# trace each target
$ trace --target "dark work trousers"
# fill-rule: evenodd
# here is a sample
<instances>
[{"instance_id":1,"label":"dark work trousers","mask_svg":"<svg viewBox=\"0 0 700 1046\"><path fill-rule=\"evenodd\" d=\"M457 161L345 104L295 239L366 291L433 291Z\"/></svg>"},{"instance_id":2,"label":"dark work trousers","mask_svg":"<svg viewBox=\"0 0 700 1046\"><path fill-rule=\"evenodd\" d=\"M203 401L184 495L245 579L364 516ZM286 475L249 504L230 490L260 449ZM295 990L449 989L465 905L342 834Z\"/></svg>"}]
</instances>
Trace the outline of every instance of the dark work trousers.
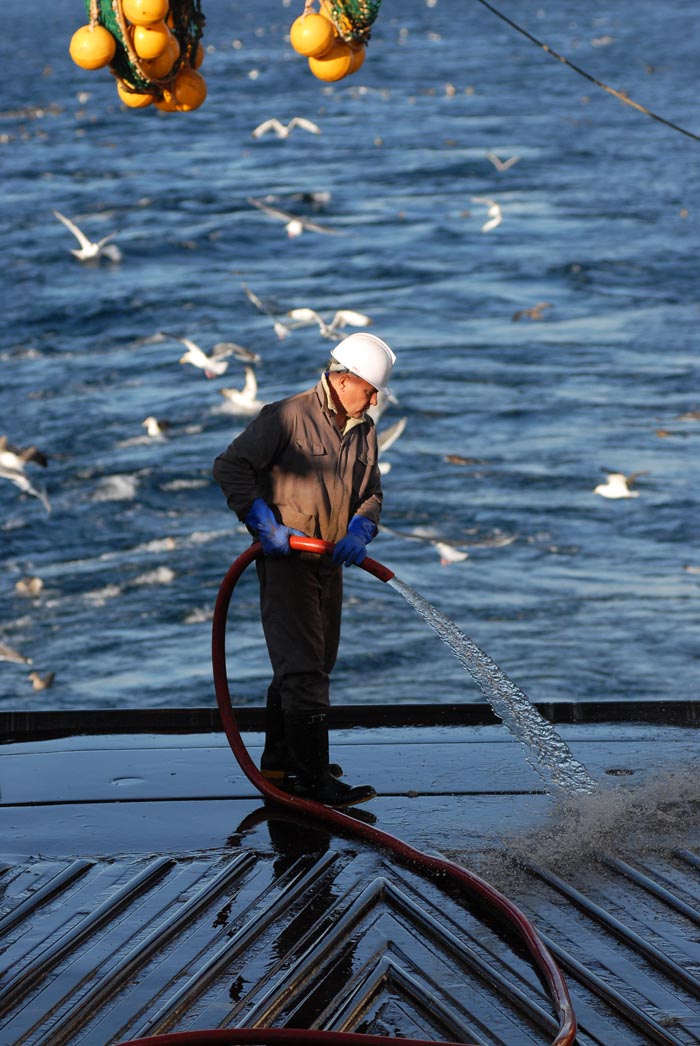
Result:
<instances>
[{"instance_id":1,"label":"dark work trousers","mask_svg":"<svg viewBox=\"0 0 700 1046\"><path fill-rule=\"evenodd\" d=\"M313 714L328 709L330 702L330 676L336 660L340 637L343 586L342 567L334 564L328 558L308 553L293 552L290 556L277 558L262 556L257 559L256 567L260 584L260 604L262 624L274 676L273 685L279 688L283 714L291 716Z\"/></svg>"}]
</instances>

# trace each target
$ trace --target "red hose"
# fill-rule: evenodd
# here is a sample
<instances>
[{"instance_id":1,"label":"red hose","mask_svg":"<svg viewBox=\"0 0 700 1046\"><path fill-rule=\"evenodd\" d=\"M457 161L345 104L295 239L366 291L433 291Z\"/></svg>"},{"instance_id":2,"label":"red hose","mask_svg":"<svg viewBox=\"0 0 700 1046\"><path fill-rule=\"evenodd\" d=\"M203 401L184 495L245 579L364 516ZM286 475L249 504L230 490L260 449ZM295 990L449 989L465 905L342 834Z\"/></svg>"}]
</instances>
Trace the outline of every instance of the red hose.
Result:
<instances>
[{"instance_id":1,"label":"red hose","mask_svg":"<svg viewBox=\"0 0 700 1046\"><path fill-rule=\"evenodd\" d=\"M291 795L277 788L264 778L251 759L241 737L235 718L228 685L225 647L227 616L233 589L245 569L263 553L257 541L233 562L221 584L215 606L212 629L212 655L215 690L223 726L233 753L246 776L265 798L365 839L394 853L406 863L450 879L500 913L522 939L547 986L559 1021L559 1030L551 1046L572 1046L577 1030L575 1014L564 977L532 924L514 903L477 875L447 860L426 854L392 835L323 804ZM395 1040L379 1036L306 1029L280 1028L233 1028L172 1033L122 1042L116 1046L235 1046L276 1044L317 1044L321 1046L377 1046ZM290 540L291 549L321 554L332 552L333 544L316 539L292 536ZM365 557L360 567L386 583L394 576L393 572L375 560ZM405 1046L437 1046L434 1042L407 1038L400 1040ZM440 1046L470 1046L466 1044L444 1043Z\"/></svg>"}]
</instances>

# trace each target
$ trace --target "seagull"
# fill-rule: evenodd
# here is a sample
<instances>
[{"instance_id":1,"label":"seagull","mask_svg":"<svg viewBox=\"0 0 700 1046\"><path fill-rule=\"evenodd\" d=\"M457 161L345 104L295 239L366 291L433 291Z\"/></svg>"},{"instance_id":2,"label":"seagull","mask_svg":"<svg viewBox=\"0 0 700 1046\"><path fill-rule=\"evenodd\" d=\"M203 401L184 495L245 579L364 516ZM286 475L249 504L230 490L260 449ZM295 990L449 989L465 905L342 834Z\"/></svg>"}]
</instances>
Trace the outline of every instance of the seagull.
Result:
<instances>
[{"instance_id":1,"label":"seagull","mask_svg":"<svg viewBox=\"0 0 700 1046\"><path fill-rule=\"evenodd\" d=\"M0 661L5 661L22 664L32 664L32 659L25 656L5 643L0 642Z\"/></svg>"},{"instance_id":2,"label":"seagull","mask_svg":"<svg viewBox=\"0 0 700 1046\"><path fill-rule=\"evenodd\" d=\"M298 127L308 132L316 135L321 134L321 130L316 124L309 120L301 117L293 117L286 125L282 123L276 118L272 118L262 122L252 131L252 136L257 139L264 135L270 131L274 131L279 139L286 139L294 128Z\"/></svg>"},{"instance_id":3,"label":"seagull","mask_svg":"<svg viewBox=\"0 0 700 1046\"><path fill-rule=\"evenodd\" d=\"M220 390L221 395L225 397L226 401L225 409L230 412L240 414L257 414L265 404L257 398L257 380L253 367L245 366L245 381L242 389L230 388L224 388Z\"/></svg>"},{"instance_id":4,"label":"seagull","mask_svg":"<svg viewBox=\"0 0 700 1046\"><path fill-rule=\"evenodd\" d=\"M496 227L502 222L502 212L499 204L488 198L476 196L472 198L472 202L484 204L487 208L488 219L481 227L481 232L487 232Z\"/></svg>"},{"instance_id":5,"label":"seagull","mask_svg":"<svg viewBox=\"0 0 700 1046\"><path fill-rule=\"evenodd\" d=\"M232 342L219 342L214 345L213 352L214 356L232 355L237 359L243 362L253 364L261 364L262 358L260 355L245 347Z\"/></svg>"},{"instance_id":6,"label":"seagull","mask_svg":"<svg viewBox=\"0 0 700 1046\"><path fill-rule=\"evenodd\" d=\"M604 484L599 484L594 488L593 492L609 499L631 498L639 496L639 492L630 489L631 485L636 481L637 476L647 474L646 472L637 472L627 475L617 472L610 472L606 470L607 482Z\"/></svg>"},{"instance_id":7,"label":"seagull","mask_svg":"<svg viewBox=\"0 0 700 1046\"><path fill-rule=\"evenodd\" d=\"M536 321L542 319L542 314L544 310L552 307L552 304L547 302L540 302L530 308L525 308L517 310L511 317L512 322L516 322L525 317Z\"/></svg>"},{"instance_id":8,"label":"seagull","mask_svg":"<svg viewBox=\"0 0 700 1046\"><path fill-rule=\"evenodd\" d=\"M44 583L40 577L36 576L28 576L18 580L14 587L17 594L23 596L37 596L42 591Z\"/></svg>"},{"instance_id":9,"label":"seagull","mask_svg":"<svg viewBox=\"0 0 700 1046\"><path fill-rule=\"evenodd\" d=\"M275 332L277 336L280 340L285 339L291 329L279 319L279 312L275 310L261 299L244 283L242 288L246 296L255 307L266 315L272 320Z\"/></svg>"},{"instance_id":10,"label":"seagull","mask_svg":"<svg viewBox=\"0 0 700 1046\"><path fill-rule=\"evenodd\" d=\"M47 496L45 490L41 487L33 485L22 469L10 467L0 463L0 478L7 479L15 484L22 491L38 498L42 502L48 514L51 512L51 507Z\"/></svg>"},{"instance_id":11,"label":"seagull","mask_svg":"<svg viewBox=\"0 0 700 1046\"><path fill-rule=\"evenodd\" d=\"M396 442L403 432L406 426L407 418L404 416L377 434L378 451L381 456L384 453ZM391 470L391 463L384 461L379 461L379 470L381 475L385 475Z\"/></svg>"},{"instance_id":12,"label":"seagull","mask_svg":"<svg viewBox=\"0 0 700 1046\"><path fill-rule=\"evenodd\" d=\"M318 324L321 335L330 339L339 340L343 335L338 332L347 326L360 327L370 326L374 321L365 314L349 309L341 309L336 311L330 320L326 320L315 309L301 307L290 310L286 315L293 321L285 325L289 331L302 326L306 326L314 323Z\"/></svg>"},{"instance_id":13,"label":"seagull","mask_svg":"<svg viewBox=\"0 0 700 1046\"><path fill-rule=\"evenodd\" d=\"M214 349L211 356L207 356L200 347L190 339L182 337L176 337L186 348L186 352L178 359L181 364L189 363L198 368L203 370L207 379L223 375L229 366L226 357L233 353L227 350L218 352Z\"/></svg>"},{"instance_id":14,"label":"seagull","mask_svg":"<svg viewBox=\"0 0 700 1046\"><path fill-rule=\"evenodd\" d=\"M80 249L71 249L71 253L80 261L85 261L99 259L102 255L114 262L119 262L122 258L122 253L116 245L107 243L117 234L112 233L96 242L91 242L73 221L54 209L53 214L59 220L73 233L80 245Z\"/></svg>"},{"instance_id":15,"label":"seagull","mask_svg":"<svg viewBox=\"0 0 700 1046\"><path fill-rule=\"evenodd\" d=\"M42 677L38 672L34 671L28 674L28 678L31 682L34 690L39 691L50 688L52 685L55 677L55 673L51 671L46 673L46 675Z\"/></svg>"},{"instance_id":16,"label":"seagull","mask_svg":"<svg viewBox=\"0 0 700 1046\"><path fill-rule=\"evenodd\" d=\"M486 157L496 168L500 172L505 172L521 160L519 156L511 156L506 160L502 160L498 155L490 151L486 151Z\"/></svg>"},{"instance_id":17,"label":"seagull","mask_svg":"<svg viewBox=\"0 0 700 1046\"><path fill-rule=\"evenodd\" d=\"M468 553L464 550L459 549L452 545L445 542L433 541L431 543L440 556L440 561L442 566L447 566L453 563L464 561L468 558Z\"/></svg>"},{"instance_id":18,"label":"seagull","mask_svg":"<svg viewBox=\"0 0 700 1046\"><path fill-rule=\"evenodd\" d=\"M0 436L0 464L10 468L22 470L27 462L32 461L42 467L47 467L48 461L47 457L33 445L23 449L21 449L8 443L6 435Z\"/></svg>"},{"instance_id":19,"label":"seagull","mask_svg":"<svg viewBox=\"0 0 700 1046\"><path fill-rule=\"evenodd\" d=\"M170 422L166 419L158 419L152 415L145 418L142 424L146 429L148 437L155 438L164 437L166 432L170 427Z\"/></svg>"},{"instance_id":20,"label":"seagull","mask_svg":"<svg viewBox=\"0 0 700 1046\"><path fill-rule=\"evenodd\" d=\"M246 197L247 202L264 212L268 216L284 222L287 234L291 239L299 236L305 230L336 235L344 235L342 231L327 226L323 226L310 220L271 206L264 201L253 197Z\"/></svg>"}]
</instances>

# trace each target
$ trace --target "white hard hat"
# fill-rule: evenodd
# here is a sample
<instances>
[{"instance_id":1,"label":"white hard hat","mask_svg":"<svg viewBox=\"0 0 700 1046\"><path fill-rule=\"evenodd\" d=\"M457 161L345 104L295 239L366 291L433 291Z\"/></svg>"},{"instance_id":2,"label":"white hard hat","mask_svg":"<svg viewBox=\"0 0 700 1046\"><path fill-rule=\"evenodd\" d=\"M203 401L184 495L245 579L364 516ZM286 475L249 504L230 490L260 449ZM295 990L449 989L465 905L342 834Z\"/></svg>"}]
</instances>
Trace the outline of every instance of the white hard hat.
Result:
<instances>
[{"instance_id":1,"label":"white hard hat","mask_svg":"<svg viewBox=\"0 0 700 1046\"><path fill-rule=\"evenodd\" d=\"M340 341L331 351L332 358L350 372L362 378L379 391L386 392L389 379L396 356L386 343L374 335L365 333L354 333Z\"/></svg>"}]
</instances>

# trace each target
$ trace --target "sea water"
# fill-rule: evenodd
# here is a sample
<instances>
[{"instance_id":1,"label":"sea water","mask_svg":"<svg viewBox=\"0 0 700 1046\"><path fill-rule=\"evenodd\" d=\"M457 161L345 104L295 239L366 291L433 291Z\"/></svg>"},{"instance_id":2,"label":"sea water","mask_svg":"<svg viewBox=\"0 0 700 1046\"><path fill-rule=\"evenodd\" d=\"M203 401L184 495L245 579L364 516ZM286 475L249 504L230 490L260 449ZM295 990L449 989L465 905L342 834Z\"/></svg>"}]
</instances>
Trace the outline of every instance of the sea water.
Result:
<instances>
[{"instance_id":1,"label":"sea water","mask_svg":"<svg viewBox=\"0 0 700 1046\"><path fill-rule=\"evenodd\" d=\"M33 483L44 486L52 511L5 479L0 480L0 639L33 663L0 662L0 710L212 706L211 617L217 589L231 562L250 542L210 475L213 460L250 420L227 411L221 389L243 386L244 364L235 358L219 379L180 363L183 335L209 352L218 341L233 341L259 354L258 397L268 403L314 385L333 345L314 324L277 339L271 317L255 308L243 292L244 283L284 318L292 308L359 309L397 353L391 401L376 428L407 418L402 437L383 455L383 526L371 552L457 622L473 621L489 651L537 701L693 700L700 690L697 468L700 440L698 330L700 146L622 104L533 46L480 6L460 0L382 4L362 70L334 85L317 82L288 42L289 25L303 5L274 0L204 0L207 100L196 113L125 110L108 70L79 70L67 54L71 35L86 18L83 0L3 0L0 215L4 267L0 288L0 434L21 448L33 444L48 455L48 466L27 465ZM690 0L587 5L561 0L555 5L507 5L533 34L601 79L682 124L698 129L696 7ZM333 679L333 703L455 701L464 690L464 670L406 606L407 628L396 626L404 602L378 590L368 608L348 570L341 648ZM253 570L236 589L231 655L238 702L262 705L270 673ZM123 262L81 265L69 252L77 243L52 210L70 216L94 240L115 231ZM253 195L339 232L288 237L283 226L247 202ZM639 473L635 498L612 502L592 492L607 469ZM262 119L313 119L323 133L251 137ZM163 438L151 439L142 424L148 415L171 421ZM469 557L443 565L435 542L459 546ZM495 199L504 220L484 233L487 208L478 198ZM44 580L37 596L19 595L14 585L30 574ZM29 670L56 673L52 688L35 692ZM486 154L519 160L500 172ZM516 313L547 301L539 319ZM373 692L357 683L369 661ZM315 206L310 192L330 194Z\"/></svg>"},{"instance_id":2,"label":"sea water","mask_svg":"<svg viewBox=\"0 0 700 1046\"><path fill-rule=\"evenodd\" d=\"M589 793L595 791L596 783L584 766L576 760L567 745L550 723L542 717L526 695L506 674L493 659L459 629L457 625L411 587L394 576L389 582L437 633L441 640L449 646L465 670L474 677L496 715L525 748L527 761L541 777L548 791L563 794Z\"/></svg>"}]
</instances>

